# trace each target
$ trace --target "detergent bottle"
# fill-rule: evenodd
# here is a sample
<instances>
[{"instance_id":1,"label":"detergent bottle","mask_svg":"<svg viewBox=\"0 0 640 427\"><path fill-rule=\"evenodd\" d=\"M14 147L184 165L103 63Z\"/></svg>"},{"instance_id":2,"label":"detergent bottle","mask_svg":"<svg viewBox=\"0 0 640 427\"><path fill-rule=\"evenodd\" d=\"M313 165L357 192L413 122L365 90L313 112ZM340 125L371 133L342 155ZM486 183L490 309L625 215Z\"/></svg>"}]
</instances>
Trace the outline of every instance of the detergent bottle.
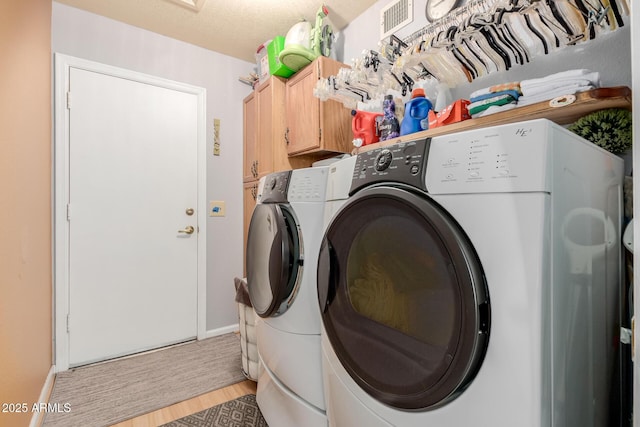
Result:
<instances>
[{"instance_id":1,"label":"detergent bottle","mask_svg":"<svg viewBox=\"0 0 640 427\"><path fill-rule=\"evenodd\" d=\"M400 124L395 114L395 102L392 95L386 95L383 101L383 117L379 121L379 139L382 141L397 137L400 135Z\"/></svg>"},{"instance_id":2,"label":"detergent bottle","mask_svg":"<svg viewBox=\"0 0 640 427\"><path fill-rule=\"evenodd\" d=\"M432 108L432 104L425 96L424 88L417 88L412 91L412 99L405 104L405 110L400 129L400 135L404 135L428 129L428 113Z\"/></svg>"},{"instance_id":3,"label":"detergent bottle","mask_svg":"<svg viewBox=\"0 0 640 427\"><path fill-rule=\"evenodd\" d=\"M353 117L352 121L353 143L355 147L359 147L380 141L377 128L377 122L378 118L383 116L383 114L378 112L372 112L353 109L351 113Z\"/></svg>"}]
</instances>

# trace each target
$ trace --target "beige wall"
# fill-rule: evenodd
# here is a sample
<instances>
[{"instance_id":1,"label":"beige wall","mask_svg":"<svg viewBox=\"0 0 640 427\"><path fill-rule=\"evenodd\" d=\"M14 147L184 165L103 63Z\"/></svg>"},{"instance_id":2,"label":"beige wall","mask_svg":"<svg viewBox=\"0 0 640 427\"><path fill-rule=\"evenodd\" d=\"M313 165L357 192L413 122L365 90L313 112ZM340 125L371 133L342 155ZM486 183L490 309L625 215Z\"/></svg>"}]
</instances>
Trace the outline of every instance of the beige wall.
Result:
<instances>
[{"instance_id":1,"label":"beige wall","mask_svg":"<svg viewBox=\"0 0 640 427\"><path fill-rule=\"evenodd\" d=\"M51 0L21 0L17 1L0 1L0 333L0 403L26 403L30 405L38 399L52 364L52 299L51 244L52 240L51 211ZM0 412L0 426L28 426L32 414L9 414Z\"/></svg>"}]
</instances>

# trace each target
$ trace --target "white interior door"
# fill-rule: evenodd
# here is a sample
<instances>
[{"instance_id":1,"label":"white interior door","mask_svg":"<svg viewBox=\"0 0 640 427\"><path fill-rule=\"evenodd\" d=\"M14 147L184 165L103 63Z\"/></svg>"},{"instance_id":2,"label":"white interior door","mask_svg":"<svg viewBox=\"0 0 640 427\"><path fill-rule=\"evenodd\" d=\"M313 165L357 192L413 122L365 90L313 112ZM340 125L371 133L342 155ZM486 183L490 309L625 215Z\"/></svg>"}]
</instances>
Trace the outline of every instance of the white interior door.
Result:
<instances>
[{"instance_id":1,"label":"white interior door","mask_svg":"<svg viewBox=\"0 0 640 427\"><path fill-rule=\"evenodd\" d=\"M71 67L69 71L68 120L68 323L69 367L107 359L195 338L197 334L198 228L198 96L178 90L84 69Z\"/></svg>"}]
</instances>

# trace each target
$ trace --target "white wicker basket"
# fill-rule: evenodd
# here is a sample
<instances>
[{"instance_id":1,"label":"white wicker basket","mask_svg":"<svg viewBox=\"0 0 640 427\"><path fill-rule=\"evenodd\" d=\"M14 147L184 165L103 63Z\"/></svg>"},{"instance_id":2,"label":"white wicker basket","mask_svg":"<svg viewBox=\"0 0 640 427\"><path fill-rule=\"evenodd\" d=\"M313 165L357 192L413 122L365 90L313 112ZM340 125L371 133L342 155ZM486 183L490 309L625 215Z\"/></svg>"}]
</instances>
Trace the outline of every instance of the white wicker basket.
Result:
<instances>
[{"instance_id":1,"label":"white wicker basket","mask_svg":"<svg viewBox=\"0 0 640 427\"><path fill-rule=\"evenodd\" d=\"M238 307L239 329L241 344L242 369L245 376L250 380L257 381L258 375L259 361L257 345L257 338L255 325L256 321L256 314L248 299L246 284L246 280L235 278L236 294L236 299Z\"/></svg>"}]
</instances>

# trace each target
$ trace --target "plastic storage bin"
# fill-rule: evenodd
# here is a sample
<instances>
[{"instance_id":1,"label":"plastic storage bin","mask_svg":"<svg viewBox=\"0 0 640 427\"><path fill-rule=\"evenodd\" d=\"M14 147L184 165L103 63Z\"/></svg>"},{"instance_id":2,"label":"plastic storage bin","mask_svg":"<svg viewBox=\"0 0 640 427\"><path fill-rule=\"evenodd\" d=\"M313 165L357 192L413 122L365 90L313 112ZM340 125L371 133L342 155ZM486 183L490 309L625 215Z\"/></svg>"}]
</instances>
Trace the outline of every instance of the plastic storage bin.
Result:
<instances>
[{"instance_id":1,"label":"plastic storage bin","mask_svg":"<svg viewBox=\"0 0 640 427\"><path fill-rule=\"evenodd\" d=\"M259 46L256 52L256 56L257 72L260 84L269 78L270 74L269 68L268 47L271 43L271 40L268 41Z\"/></svg>"},{"instance_id":2,"label":"plastic storage bin","mask_svg":"<svg viewBox=\"0 0 640 427\"><path fill-rule=\"evenodd\" d=\"M283 50L285 41L285 37L281 36L276 36L268 46L267 48L268 56L269 72L273 75L279 76L287 78L296 73L283 64L279 59L279 53Z\"/></svg>"}]
</instances>

